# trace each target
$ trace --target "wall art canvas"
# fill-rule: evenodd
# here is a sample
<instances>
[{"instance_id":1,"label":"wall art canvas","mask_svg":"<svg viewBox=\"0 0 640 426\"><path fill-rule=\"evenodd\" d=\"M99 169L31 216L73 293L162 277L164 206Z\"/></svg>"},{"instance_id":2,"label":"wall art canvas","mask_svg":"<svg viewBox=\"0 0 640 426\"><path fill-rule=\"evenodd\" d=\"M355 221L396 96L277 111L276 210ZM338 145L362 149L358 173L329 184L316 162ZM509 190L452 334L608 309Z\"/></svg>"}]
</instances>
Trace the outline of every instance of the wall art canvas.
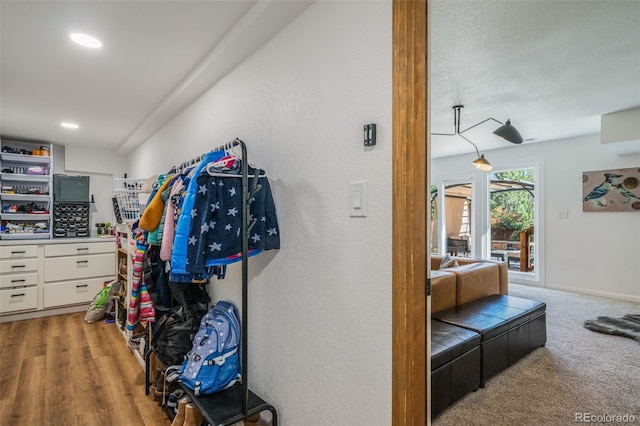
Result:
<instances>
[{"instance_id":1,"label":"wall art canvas","mask_svg":"<svg viewBox=\"0 0 640 426\"><path fill-rule=\"evenodd\" d=\"M588 212L600 211L613 212L626 212L631 211L640 212L640 167L583 172L583 211Z\"/></svg>"}]
</instances>

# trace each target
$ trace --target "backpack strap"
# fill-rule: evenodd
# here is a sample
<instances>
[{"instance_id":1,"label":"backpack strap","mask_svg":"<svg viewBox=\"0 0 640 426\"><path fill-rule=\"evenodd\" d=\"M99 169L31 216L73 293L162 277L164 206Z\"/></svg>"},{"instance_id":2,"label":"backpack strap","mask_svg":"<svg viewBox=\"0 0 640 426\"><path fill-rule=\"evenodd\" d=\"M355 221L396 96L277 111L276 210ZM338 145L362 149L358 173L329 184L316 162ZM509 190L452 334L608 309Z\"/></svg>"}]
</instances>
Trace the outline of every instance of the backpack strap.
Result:
<instances>
[{"instance_id":1,"label":"backpack strap","mask_svg":"<svg viewBox=\"0 0 640 426\"><path fill-rule=\"evenodd\" d=\"M219 356L218 357L203 361L203 365L209 366L218 365L220 366L225 364L226 359L231 356L238 352L238 348L237 347L232 350Z\"/></svg>"}]
</instances>

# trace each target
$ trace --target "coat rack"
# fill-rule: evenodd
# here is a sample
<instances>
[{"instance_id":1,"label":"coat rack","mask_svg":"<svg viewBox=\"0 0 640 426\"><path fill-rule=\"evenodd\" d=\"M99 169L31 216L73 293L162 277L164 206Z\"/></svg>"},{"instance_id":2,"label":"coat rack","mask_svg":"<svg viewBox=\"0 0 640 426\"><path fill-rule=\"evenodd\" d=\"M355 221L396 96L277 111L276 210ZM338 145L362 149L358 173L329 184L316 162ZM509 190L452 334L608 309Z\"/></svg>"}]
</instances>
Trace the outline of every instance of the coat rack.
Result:
<instances>
[{"instance_id":1,"label":"coat rack","mask_svg":"<svg viewBox=\"0 0 640 426\"><path fill-rule=\"evenodd\" d=\"M249 231L251 227L249 206L253 191L258 191L259 187L249 190L249 181L246 143L237 138L236 139L212 150L217 151L223 150L228 151L240 145L241 150L241 175L242 195L241 214L242 262L241 267L242 279L241 350L240 354L241 360L242 378L241 383L213 394L195 396L194 391L185 386L181 387L201 411L205 420L212 425L229 426L267 410L272 413L272 425L277 426L277 411L274 407L249 390L248 385L248 272ZM179 173L189 166L197 164L206 154L202 154L171 169Z\"/></svg>"}]
</instances>

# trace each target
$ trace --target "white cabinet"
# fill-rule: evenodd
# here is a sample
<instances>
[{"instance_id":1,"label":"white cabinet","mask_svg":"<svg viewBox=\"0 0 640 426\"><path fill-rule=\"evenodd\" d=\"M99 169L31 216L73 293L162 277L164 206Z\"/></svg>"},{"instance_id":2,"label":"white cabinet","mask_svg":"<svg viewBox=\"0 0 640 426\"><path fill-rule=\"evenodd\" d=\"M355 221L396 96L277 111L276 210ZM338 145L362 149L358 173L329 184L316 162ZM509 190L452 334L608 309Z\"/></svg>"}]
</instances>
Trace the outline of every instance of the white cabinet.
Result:
<instances>
[{"instance_id":1,"label":"white cabinet","mask_svg":"<svg viewBox=\"0 0 640 426\"><path fill-rule=\"evenodd\" d=\"M37 257L38 255L38 245L17 245L15 246L0 246L0 259L32 258Z\"/></svg>"},{"instance_id":2,"label":"white cabinet","mask_svg":"<svg viewBox=\"0 0 640 426\"><path fill-rule=\"evenodd\" d=\"M1 221L0 234L0 239L49 239L51 234L52 182L52 158L51 154L52 144L48 143L38 143L3 139L0 157L0 187L0 217Z\"/></svg>"},{"instance_id":3,"label":"white cabinet","mask_svg":"<svg viewBox=\"0 0 640 426\"><path fill-rule=\"evenodd\" d=\"M12 259L4 260L0 261L0 273L5 274L22 272L37 271L38 265L38 258L32 258L30 259Z\"/></svg>"},{"instance_id":4,"label":"white cabinet","mask_svg":"<svg viewBox=\"0 0 640 426\"><path fill-rule=\"evenodd\" d=\"M38 249L38 245L21 246L17 245L15 246L4 246L0 247L0 313L5 313L21 311L34 310L38 308L38 270L39 264Z\"/></svg>"},{"instance_id":5,"label":"white cabinet","mask_svg":"<svg viewBox=\"0 0 640 426\"><path fill-rule=\"evenodd\" d=\"M65 244L56 244L46 245L44 249L44 283L43 302L45 308L69 305L87 302L91 302L93 298L105 281L111 281L115 275L115 255L113 242L102 242L92 243Z\"/></svg>"},{"instance_id":6,"label":"white cabinet","mask_svg":"<svg viewBox=\"0 0 640 426\"><path fill-rule=\"evenodd\" d=\"M91 242L85 243L63 244L53 244L45 246L45 257L67 256L96 254L101 253L114 253L114 245L113 241L106 241L104 242Z\"/></svg>"},{"instance_id":7,"label":"white cabinet","mask_svg":"<svg viewBox=\"0 0 640 426\"><path fill-rule=\"evenodd\" d=\"M7 313L21 311L33 310L37 308L37 287L34 286L30 287L24 287L0 290L0 313Z\"/></svg>"},{"instance_id":8,"label":"white cabinet","mask_svg":"<svg viewBox=\"0 0 640 426\"><path fill-rule=\"evenodd\" d=\"M31 273L21 274L3 274L0 278L0 288L9 288L21 286L30 286L38 284L38 275L36 271Z\"/></svg>"},{"instance_id":9,"label":"white cabinet","mask_svg":"<svg viewBox=\"0 0 640 426\"><path fill-rule=\"evenodd\" d=\"M94 297L103 286L105 279L101 278L89 278L78 280L49 283L45 283L44 288L44 308L49 308L73 304L91 302Z\"/></svg>"},{"instance_id":10,"label":"white cabinet","mask_svg":"<svg viewBox=\"0 0 640 426\"><path fill-rule=\"evenodd\" d=\"M105 276L114 276L115 254L111 253L109 254L103 254L80 256L73 256L49 258L45 257L45 272L44 277L45 283L55 281L96 277Z\"/></svg>"},{"instance_id":11,"label":"white cabinet","mask_svg":"<svg viewBox=\"0 0 640 426\"><path fill-rule=\"evenodd\" d=\"M39 242L31 241L3 241L0 245L0 313L4 321L18 319L23 319L85 309L105 283L111 281L116 277L116 257L113 239L95 239L79 238L64 241L51 239Z\"/></svg>"}]
</instances>

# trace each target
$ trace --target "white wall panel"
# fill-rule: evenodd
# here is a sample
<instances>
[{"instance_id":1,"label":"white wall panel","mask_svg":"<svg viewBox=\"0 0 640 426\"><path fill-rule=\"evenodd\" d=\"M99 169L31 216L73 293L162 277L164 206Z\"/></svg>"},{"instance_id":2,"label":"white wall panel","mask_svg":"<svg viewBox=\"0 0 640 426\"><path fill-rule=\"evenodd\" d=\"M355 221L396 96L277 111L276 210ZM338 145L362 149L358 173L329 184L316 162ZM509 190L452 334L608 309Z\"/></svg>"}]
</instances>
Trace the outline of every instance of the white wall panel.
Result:
<instances>
[{"instance_id":1,"label":"white wall panel","mask_svg":"<svg viewBox=\"0 0 640 426\"><path fill-rule=\"evenodd\" d=\"M173 165L239 136L249 145L249 161L268 170L281 229L281 250L262 254L250 260L249 386L278 408L283 425L387 425L391 423L391 2L316 2L262 48L133 153L127 171L141 177L168 170ZM367 180L367 218L349 218L349 182ZM230 299L239 304L240 268L230 267L225 280L211 284L216 297ZM378 145L365 149L363 145L363 124L377 123Z\"/></svg>"}]
</instances>

